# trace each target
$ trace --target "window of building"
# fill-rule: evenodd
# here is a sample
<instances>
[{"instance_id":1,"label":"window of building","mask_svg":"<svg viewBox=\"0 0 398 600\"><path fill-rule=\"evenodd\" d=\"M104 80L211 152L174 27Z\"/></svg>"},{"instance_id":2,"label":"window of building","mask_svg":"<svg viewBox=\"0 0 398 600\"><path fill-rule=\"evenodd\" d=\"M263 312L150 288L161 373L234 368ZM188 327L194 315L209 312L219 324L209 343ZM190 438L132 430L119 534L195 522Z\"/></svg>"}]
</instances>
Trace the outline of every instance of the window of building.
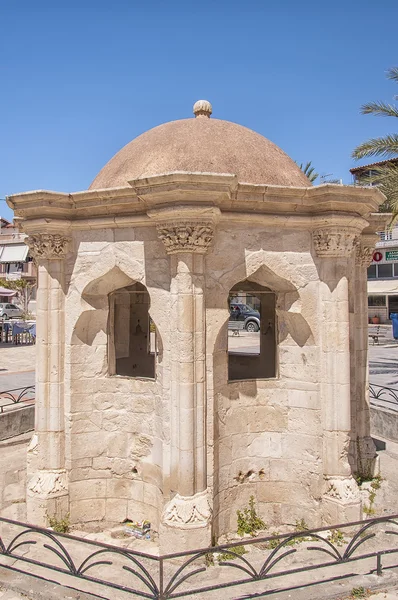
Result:
<instances>
[{"instance_id":1,"label":"window of building","mask_svg":"<svg viewBox=\"0 0 398 600\"><path fill-rule=\"evenodd\" d=\"M381 307L379 306L385 307L386 305L386 296L370 295L368 297L368 306L371 307Z\"/></svg>"},{"instance_id":2,"label":"window of building","mask_svg":"<svg viewBox=\"0 0 398 600\"><path fill-rule=\"evenodd\" d=\"M137 283L110 294L109 298L110 308L109 345L109 369L111 375L119 375L155 379L155 365L156 331L154 324L149 315L150 298L147 289L141 284Z\"/></svg>"},{"instance_id":3,"label":"window of building","mask_svg":"<svg viewBox=\"0 0 398 600\"><path fill-rule=\"evenodd\" d=\"M376 266L375 264L369 266L367 272L367 278L370 279L375 279L377 276L376 270Z\"/></svg>"},{"instance_id":4,"label":"window of building","mask_svg":"<svg viewBox=\"0 0 398 600\"><path fill-rule=\"evenodd\" d=\"M377 267L377 274L378 278L391 278L393 275L393 265L391 264L378 264Z\"/></svg>"},{"instance_id":5,"label":"window of building","mask_svg":"<svg viewBox=\"0 0 398 600\"><path fill-rule=\"evenodd\" d=\"M230 316L228 324L228 377L230 381L271 378L276 377L276 323L275 310L276 296L270 289L245 280L232 288L228 301Z\"/></svg>"},{"instance_id":6,"label":"window of building","mask_svg":"<svg viewBox=\"0 0 398 600\"><path fill-rule=\"evenodd\" d=\"M367 280L374 279L378 279L398 277L398 262L391 263L393 262L387 264L383 263L384 264L373 264L368 267L367 274Z\"/></svg>"}]
</instances>

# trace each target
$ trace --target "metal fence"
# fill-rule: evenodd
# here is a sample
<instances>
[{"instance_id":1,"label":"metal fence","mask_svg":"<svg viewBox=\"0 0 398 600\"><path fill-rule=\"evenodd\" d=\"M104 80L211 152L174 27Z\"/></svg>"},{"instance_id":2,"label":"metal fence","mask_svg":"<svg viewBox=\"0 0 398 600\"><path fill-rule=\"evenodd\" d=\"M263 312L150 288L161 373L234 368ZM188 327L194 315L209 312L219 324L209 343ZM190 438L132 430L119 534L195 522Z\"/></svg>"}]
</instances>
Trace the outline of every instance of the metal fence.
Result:
<instances>
[{"instance_id":1,"label":"metal fence","mask_svg":"<svg viewBox=\"0 0 398 600\"><path fill-rule=\"evenodd\" d=\"M0 392L0 414L12 408L19 408L15 405L20 405L24 403L31 403L35 398L35 386L34 385L30 386L17 388Z\"/></svg>"},{"instance_id":2,"label":"metal fence","mask_svg":"<svg viewBox=\"0 0 398 600\"><path fill-rule=\"evenodd\" d=\"M383 406L390 409L398 411L398 389L392 388L387 387L369 383L369 396L371 405L377 407Z\"/></svg>"},{"instance_id":3,"label":"metal fence","mask_svg":"<svg viewBox=\"0 0 398 600\"><path fill-rule=\"evenodd\" d=\"M333 526L332 529L321 528L268 537L257 537L218 546L159 556L64 534L6 519L0 517L0 565L20 573L26 573L98 595L103 598L114 598L114 590L118 590L118 598L140 597L155 600L166 600L198 594L202 597L221 598L219 591L223 589L222 597L226 600L228 587L236 595L236 586L244 586L248 592L255 585L256 594L266 595L296 589L304 584L302 578L306 575L305 586L313 585L325 580L333 566L335 577L337 567L349 566L348 572L339 574L339 578L353 575L352 563L361 561L362 570L380 575L384 569L396 566L398 515Z\"/></svg>"}]
</instances>

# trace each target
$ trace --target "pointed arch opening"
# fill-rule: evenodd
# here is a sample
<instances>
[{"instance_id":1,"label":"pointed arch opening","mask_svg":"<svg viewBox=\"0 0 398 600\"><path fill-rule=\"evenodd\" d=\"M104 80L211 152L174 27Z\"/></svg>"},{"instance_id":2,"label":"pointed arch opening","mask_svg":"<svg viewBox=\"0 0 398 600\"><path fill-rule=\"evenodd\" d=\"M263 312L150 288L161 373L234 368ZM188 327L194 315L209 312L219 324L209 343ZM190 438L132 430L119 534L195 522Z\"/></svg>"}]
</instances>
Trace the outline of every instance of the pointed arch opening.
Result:
<instances>
[{"instance_id":1,"label":"pointed arch opening","mask_svg":"<svg viewBox=\"0 0 398 600\"><path fill-rule=\"evenodd\" d=\"M149 314L150 296L145 286L140 283L135 283L109 294L109 374L137 378L155 379L156 335L156 328Z\"/></svg>"},{"instance_id":2,"label":"pointed arch opening","mask_svg":"<svg viewBox=\"0 0 398 600\"><path fill-rule=\"evenodd\" d=\"M235 285L230 290L228 301L230 316L228 326L228 381L241 380L275 378L277 374L276 347L276 294L270 289L257 283L246 280Z\"/></svg>"}]
</instances>

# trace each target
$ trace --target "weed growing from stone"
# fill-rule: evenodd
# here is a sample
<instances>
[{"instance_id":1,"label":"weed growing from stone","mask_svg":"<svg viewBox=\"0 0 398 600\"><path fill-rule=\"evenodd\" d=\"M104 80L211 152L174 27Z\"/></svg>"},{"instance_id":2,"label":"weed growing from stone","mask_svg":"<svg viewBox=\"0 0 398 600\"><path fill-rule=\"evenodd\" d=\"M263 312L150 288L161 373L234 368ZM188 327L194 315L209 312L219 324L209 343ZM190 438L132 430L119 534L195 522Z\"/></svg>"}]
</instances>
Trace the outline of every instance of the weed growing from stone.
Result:
<instances>
[{"instance_id":1,"label":"weed growing from stone","mask_svg":"<svg viewBox=\"0 0 398 600\"><path fill-rule=\"evenodd\" d=\"M54 532L61 533L68 533L70 530L70 526L69 513L62 518L58 520L56 516L51 516L47 515L47 518L49 526Z\"/></svg>"},{"instance_id":2,"label":"weed growing from stone","mask_svg":"<svg viewBox=\"0 0 398 600\"><path fill-rule=\"evenodd\" d=\"M332 529L327 539L333 544L337 546L341 546L344 545L345 541L344 535L342 531L337 529Z\"/></svg>"},{"instance_id":3,"label":"weed growing from stone","mask_svg":"<svg viewBox=\"0 0 398 600\"><path fill-rule=\"evenodd\" d=\"M364 587L360 586L362 587L357 587L352 589L351 594L351 598L355 599L362 598L366 598L367 596L367 592Z\"/></svg>"},{"instance_id":4,"label":"weed growing from stone","mask_svg":"<svg viewBox=\"0 0 398 600\"><path fill-rule=\"evenodd\" d=\"M263 530L267 529L266 523L258 516L255 505L255 499L253 495L249 498L249 505L242 510L244 511L237 510L237 531L238 535L242 536L246 534L253 536L255 536L259 530Z\"/></svg>"}]
</instances>

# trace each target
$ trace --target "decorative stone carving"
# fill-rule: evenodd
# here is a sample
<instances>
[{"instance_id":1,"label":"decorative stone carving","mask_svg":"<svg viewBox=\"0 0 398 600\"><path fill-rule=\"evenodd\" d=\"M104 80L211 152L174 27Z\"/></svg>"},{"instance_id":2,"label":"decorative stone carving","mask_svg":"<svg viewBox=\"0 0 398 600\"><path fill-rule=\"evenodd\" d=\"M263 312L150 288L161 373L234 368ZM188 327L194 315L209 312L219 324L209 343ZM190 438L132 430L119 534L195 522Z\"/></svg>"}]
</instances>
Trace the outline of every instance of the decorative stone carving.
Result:
<instances>
[{"instance_id":1,"label":"decorative stone carving","mask_svg":"<svg viewBox=\"0 0 398 600\"><path fill-rule=\"evenodd\" d=\"M353 478L345 477L325 477L326 487L325 496L344 503L355 503L360 501L360 495L358 486Z\"/></svg>"},{"instance_id":2,"label":"decorative stone carving","mask_svg":"<svg viewBox=\"0 0 398 600\"><path fill-rule=\"evenodd\" d=\"M375 250L376 242L379 241L379 237L376 235L362 235L359 243L356 248L356 263L358 266L367 267L372 263L373 255Z\"/></svg>"},{"instance_id":3,"label":"decorative stone carving","mask_svg":"<svg viewBox=\"0 0 398 600\"><path fill-rule=\"evenodd\" d=\"M30 253L35 260L46 259L64 259L69 249L70 238L59 234L42 234L40 235L32 235L27 238L26 242L30 249Z\"/></svg>"},{"instance_id":4,"label":"decorative stone carving","mask_svg":"<svg viewBox=\"0 0 398 600\"><path fill-rule=\"evenodd\" d=\"M313 239L316 252L319 257L349 257L358 243L358 235L351 230L325 229L318 229L313 232Z\"/></svg>"},{"instance_id":5,"label":"decorative stone carving","mask_svg":"<svg viewBox=\"0 0 398 600\"><path fill-rule=\"evenodd\" d=\"M164 244L168 254L172 254L184 252L193 252L201 254L205 254L210 246L212 242L214 234L214 229L211 223L207 222L184 222L179 224L163 223L157 225L158 236Z\"/></svg>"},{"instance_id":6,"label":"decorative stone carving","mask_svg":"<svg viewBox=\"0 0 398 600\"><path fill-rule=\"evenodd\" d=\"M171 527L188 528L203 527L207 525L211 519L212 511L209 501L209 495L207 489L192 496L186 497L176 494L170 502L165 506L163 514L163 522Z\"/></svg>"},{"instance_id":7,"label":"decorative stone carving","mask_svg":"<svg viewBox=\"0 0 398 600\"><path fill-rule=\"evenodd\" d=\"M32 496L36 496L41 498L45 498L57 496L65 494L67 491L67 476L66 471L62 469L63 470L45 470L36 472L28 483L28 494Z\"/></svg>"}]
</instances>

